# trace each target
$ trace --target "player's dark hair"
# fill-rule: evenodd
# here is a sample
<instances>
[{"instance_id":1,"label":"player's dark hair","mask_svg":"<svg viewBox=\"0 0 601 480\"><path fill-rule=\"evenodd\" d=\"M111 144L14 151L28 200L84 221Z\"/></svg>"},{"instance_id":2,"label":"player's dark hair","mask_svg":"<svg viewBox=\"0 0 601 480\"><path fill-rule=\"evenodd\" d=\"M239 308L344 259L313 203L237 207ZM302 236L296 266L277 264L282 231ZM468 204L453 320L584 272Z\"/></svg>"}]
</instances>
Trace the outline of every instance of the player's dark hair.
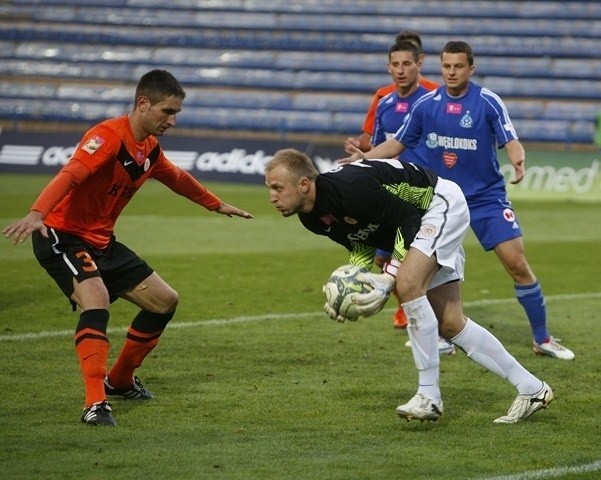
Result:
<instances>
[{"instance_id":1,"label":"player's dark hair","mask_svg":"<svg viewBox=\"0 0 601 480\"><path fill-rule=\"evenodd\" d=\"M474 55L471 46L467 43L463 41L449 41L443 48L441 54L441 58L444 53L462 53L466 54L469 66L473 66L474 62Z\"/></svg>"},{"instance_id":2,"label":"player's dark hair","mask_svg":"<svg viewBox=\"0 0 601 480\"><path fill-rule=\"evenodd\" d=\"M421 39L420 35L416 32L411 30L404 30L398 34L395 38L395 44L403 40L408 40L412 42L419 50L419 54L423 54L423 48Z\"/></svg>"},{"instance_id":3,"label":"player's dark hair","mask_svg":"<svg viewBox=\"0 0 601 480\"><path fill-rule=\"evenodd\" d=\"M183 88L174 76L166 70L155 69L144 74L139 81L135 93L135 100L134 104L136 104L140 96L146 96L149 100L151 105L158 103L171 96L173 96L185 99L185 92Z\"/></svg>"},{"instance_id":4,"label":"player's dark hair","mask_svg":"<svg viewBox=\"0 0 601 480\"><path fill-rule=\"evenodd\" d=\"M285 166L289 173L297 179L305 177L312 181L316 178L319 174L312 161L309 156L302 152L292 148L282 149L277 151L274 156L265 166L265 173L268 173L276 167L281 165Z\"/></svg>"},{"instance_id":5,"label":"player's dark hair","mask_svg":"<svg viewBox=\"0 0 601 480\"><path fill-rule=\"evenodd\" d=\"M402 51L406 51L411 52L413 58L416 63L418 63L421 52L419 48L410 40L401 40L395 42L389 49L388 56L390 62L392 52Z\"/></svg>"}]
</instances>

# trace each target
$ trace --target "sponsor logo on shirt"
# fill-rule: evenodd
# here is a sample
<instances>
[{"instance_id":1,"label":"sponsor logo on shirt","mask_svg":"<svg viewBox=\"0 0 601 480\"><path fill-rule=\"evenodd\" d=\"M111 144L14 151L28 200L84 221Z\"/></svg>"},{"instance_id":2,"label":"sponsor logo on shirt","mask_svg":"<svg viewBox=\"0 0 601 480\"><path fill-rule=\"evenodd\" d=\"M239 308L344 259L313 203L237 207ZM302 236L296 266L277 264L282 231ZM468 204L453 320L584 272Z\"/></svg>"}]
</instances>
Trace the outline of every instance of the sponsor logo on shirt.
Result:
<instances>
[{"instance_id":1,"label":"sponsor logo on shirt","mask_svg":"<svg viewBox=\"0 0 601 480\"><path fill-rule=\"evenodd\" d=\"M354 233L348 235L347 237L350 241L359 242L363 241L369 238L370 234L374 232L379 228L380 224L373 224L369 223L365 228L361 229Z\"/></svg>"},{"instance_id":2,"label":"sponsor logo on shirt","mask_svg":"<svg viewBox=\"0 0 601 480\"><path fill-rule=\"evenodd\" d=\"M395 107L395 112L400 113L407 113L409 109L409 104L406 102L397 102L396 106Z\"/></svg>"},{"instance_id":3,"label":"sponsor logo on shirt","mask_svg":"<svg viewBox=\"0 0 601 480\"><path fill-rule=\"evenodd\" d=\"M93 154L100 149L100 147L104 144L105 140L102 138L98 136L93 136L92 138L88 140L86 144L82 146L82 149L90 154Z\"/></svg>"},{"instance_id":4,"label":"sponsor logo on shirt","mask_svg":"<svg viewBox=\"0 0 601 480\"><path fill-rule=\"evenodd\" d=\"M453 114L461 114L462 112L462 104L454 103L447 103L446 108L446 113Z\"/></svg>"},{"instance_id":5,"label":"sponsor logo on shirt","mask_svg":"<svg viewBox=\"0 0 601 480\"><path fill-rule=\"evenodd\" d=\"M439 148L437 147L461 150L477 150L477 140L475 139L455 137L450 137L439 135L434 132L432 132L427 135L426 145L430 148Z\"/></svg>"}]
</instances>

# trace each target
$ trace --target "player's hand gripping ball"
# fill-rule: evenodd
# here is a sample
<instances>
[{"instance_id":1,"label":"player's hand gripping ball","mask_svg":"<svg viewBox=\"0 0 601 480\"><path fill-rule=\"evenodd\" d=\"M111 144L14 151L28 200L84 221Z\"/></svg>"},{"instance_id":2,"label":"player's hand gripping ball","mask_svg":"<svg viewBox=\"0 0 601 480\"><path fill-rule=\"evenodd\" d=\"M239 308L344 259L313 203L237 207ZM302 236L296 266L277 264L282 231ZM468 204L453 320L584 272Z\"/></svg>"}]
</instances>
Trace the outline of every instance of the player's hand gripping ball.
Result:
<instances>
[{"instance_id":1,"label":"player's hand gripping ball","mask_svg":"<svg viewBox=\"0 0 601 480\"><path fill-rule=\"evenodd\" d=\"M331 318L338 321L343 322L347 320L357 320L359 315L356 311L355 296L359 294L364 294L370 292L373 288L368 284L357 281L357 274L369 272L366 268L358 266L348 265L344 265L337 268L332 274L322 290L326 299L324 307L324 311Z\"/></svg>"}]
</instances>

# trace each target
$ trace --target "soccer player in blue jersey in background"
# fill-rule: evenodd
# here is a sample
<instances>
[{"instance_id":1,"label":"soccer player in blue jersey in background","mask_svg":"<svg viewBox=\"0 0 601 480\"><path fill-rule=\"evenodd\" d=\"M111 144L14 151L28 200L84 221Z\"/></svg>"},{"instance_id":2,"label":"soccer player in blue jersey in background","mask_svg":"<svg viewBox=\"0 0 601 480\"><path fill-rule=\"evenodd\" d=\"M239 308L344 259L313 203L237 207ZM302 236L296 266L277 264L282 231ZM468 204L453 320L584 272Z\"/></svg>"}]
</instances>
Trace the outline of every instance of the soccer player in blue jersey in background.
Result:
<instances>
[{"instance_id":1,"label":"soccer player in blue jersey in background","mask_svg":"<svg viewBox=\"0 0 601 480\"><path fill-rule=\"evenodd\" d=\"M410 113L394 136L368 152L357 151L341 163L367 158L377 159L394 157L411 148L416 155L411 161L431 168L444 178L449 179L460 185L467 200L471 218L471 227L485 250L494 250L506 270L513 279L516 297L524 309L530 323L533 336L533 351L537 354L565 360L573 360L574 353L560 344L548 331L545 301L542 290L526 258L522 233L506 191L505 181L501 174L496 149L506 147L508 159L514 168L513 184L520 182L525 175L525 151L517 136L503 101L493 92L472 82L471 77L475 70L473 53L470 45L462 41L449 41L441 52L441 73L445 85L426 94L416 101Z\"/></svg>"},{"instance_id":2,"label":"soccer player in blue jersey in background","mask_svg":"<svg viewBox=\"0 0 601 480\"><path fill-rule=\"evenodd\" d=\"M429 90L420 84L421 50L412 40L403 39L396 41L388 50L388 70L396 90L381 98L376 109L374 131L370 143L375 146L394 136L415 102ZM393 317L393 325L397 328L407 328L407 320L400 303ZM440 337L439 342L439 354L452 354L456 352L453 344ZM381 269L390 258L391 253L378 249L376 253L375 262ZM411 149L407 149L402 153L401 159L413 162L415 155Z\"/></svg>"},{"instance_id":3,"label":"soccer player in blue jersey in background","mask_svg":"<svg viewBox=\"0 0 601 480\"><path fill-rule=\"evenodd\" d=\"M374 128L370 143L370 148L384 142L389 138L393 137L402 124L405 117L409 112L414 102L429 91L419 83L420 71L420 49L412 40L401 40L396 42L389 48L387 69L392 79L395 89L380 99L376 106ZM407 327L407 320L400 303L393 316L393 327L403 329ZM375 260L376 265L382 268L385 262L389 260L390 252L377 250ZM411 162L413 155L411 150L406 150L403 154L403 158ZM448 346L448 352L443 349L442 353L454 353L451 345L443 340L442 347Z\"/></svg>"},{"instance_id":4,"label":"soccer player in blue jersey in background","mask_svg":"<svg viewBox=\"0 0 601 480\"><path fill-rule=\"evenodd\" d=\"M429 91L419 83L420 65L420 49L410 40L396 41L388 50L388 73L390 74L396 88L391 92L379 100L376 110L374 131L370 141L373 146L377 145L394 136L402 124L405 117L409 112L415 101ZM413 155L411 150L407 150L401 156L409 162Z\"/></svg>"}]
</instances>

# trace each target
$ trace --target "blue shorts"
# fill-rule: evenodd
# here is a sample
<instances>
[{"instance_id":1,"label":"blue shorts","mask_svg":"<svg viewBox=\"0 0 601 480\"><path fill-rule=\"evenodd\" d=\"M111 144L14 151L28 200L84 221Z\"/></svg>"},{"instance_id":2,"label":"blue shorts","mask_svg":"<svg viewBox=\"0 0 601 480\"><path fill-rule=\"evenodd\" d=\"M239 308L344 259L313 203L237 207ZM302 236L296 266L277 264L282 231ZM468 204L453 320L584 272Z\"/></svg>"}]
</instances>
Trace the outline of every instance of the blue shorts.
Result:
<instances>
[{"instance_id":1,"label":"blue shorts","mask_svg":"<svg viewBox=\"0 0 601 480\"><path fill-rule=\"evenodd\" d=\"M522 236L522 232L510 201L506 198L486 201L468 201L471 220L471 227L484 249L487 251L494 249L498 244L511 239Z\"/></svg>"}]
</instances>

